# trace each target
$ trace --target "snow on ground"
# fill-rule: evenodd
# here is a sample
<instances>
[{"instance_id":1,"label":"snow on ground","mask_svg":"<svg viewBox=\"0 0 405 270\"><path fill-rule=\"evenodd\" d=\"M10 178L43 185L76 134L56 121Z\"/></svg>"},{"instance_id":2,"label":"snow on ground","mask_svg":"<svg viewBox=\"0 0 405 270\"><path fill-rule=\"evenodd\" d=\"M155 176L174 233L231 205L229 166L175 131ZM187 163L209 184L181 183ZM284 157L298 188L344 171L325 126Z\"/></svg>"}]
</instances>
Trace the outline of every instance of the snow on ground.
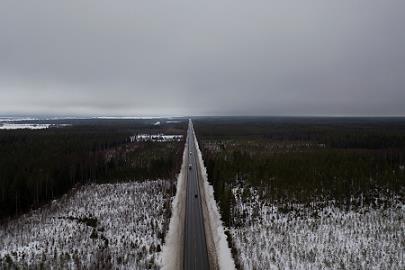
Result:
<instances>
[{"instance_id":1,"label":"snow on ground","mask_svg":"<svg viewBox=\"0 0 405 270\"><path fill-rule=\"evenodd\" d=\"M0 123L0 130L3 129L7 130L22 129L46 129L50 127L50 124L23 124L5 123Z\"/></svg>"},{"instance_id":2,"label":"snow on ground","mask_svg":"<svg viewBox=\"0 0 405 270\"><path fill-rule=\"evenodd\" d=\"M161 250L164 233L164 224L169 221L164 216L164 205L169 196L165 196L163 190L169 188L170 182L162 180L152 181L115 184L90 185L82 187L76 191L66 195L59 200L10 222L0 226L0 269L7 269L7 265L16 264L23 268L63 269L157 269L161 259Z\"/></svg>"},{"instance_id":3,"label":"snow on ground","mask_svg":"<svg viewBox=\"0 0 405 270\"><path fill-rule=\"evenodd\" d=\"M235 265L228 243L225 233L220 214L215 200L214 195L213 187L208 182L208 178L206 170L198 143L195 133L193 135L197 150L198 160L200 167L203 180L203 185L205 196L205 202L207 206L209 214L209 225L211 229L213 239L217 258L217 262L219 269L228 270L235 269Z\"/></svg>"},{"instance_id":4,"label":"snow on ground","mask_svg":"<svg viewBox=\"0 0 405 270\"><path fill-rule=\"evenodd\" d=\"M0 116L0 122L6 122L23 121L28 121L39 120L38 118L26 117L10 117Z\"/></svg>"},{"instance_id":5,"label":"snow on ground","mask_svg":"<svg viewBox=\"0 0 405 270\"><path fill-rule=\"evenodd\" d=\"M188 160L188 144L186 141L183 152L182 164L180 172L177 178L176 190L176 194L172 202L172 216L170 220L169 229L166 236L166 242L163 247L162 262L162 269L169 270L177 270L182 268L183 250L183 244L180 239L183 239L184 225L185 212L186 190L186 175Z\"/></svg>"},{"instance_id":6,"label":"snow on ground","mask_svg":"<svg viewBox=\"0 0 405 270\"><path fill-rule=\"evenodd\" d=\"M183 239L186 191L186 183L185 179L186 175L188 160L188 142L186 141L184 150L182 167L178 179L176 196L172 203L172 216L166 239L166 244L163 248L163 269L172 270L181 269L182 265L183 243L179 242ZM198 147L198 143L194 133L193 135L197 145L198 163L199 161L204 183L204 192L207 196L201 196L206 198L205 202L208 206L209 214L208 221L211 229L213 241L215 246L216 265L218 265L219 269L230 270L235 269L234 263L232 257L223 228L221 218L217 208L213 193L213 188L208 184L206 170L204 166L201 153Z\"/></svg>"},{"instance_id":7,"label":"snow on ground","mask_svg":"<svg viewBox=\"0 0 405 270\"><path fill-rule=\"evenodd\" d=\"M43 129L47 129L51 127L59 127L72 126L69 124L57 124L59 125L51 124L29 124L11 123L0 123L0 130L6 130L25 129L29 129L36 130Z\"/></svg>"},{"instance_id":8,"label":"snow on ground","mask_svg":"<svg viewBox=\"0 0 405 270\"><path fill-rule=\"evenodd\" d=\"M325 207L305 207L301 205L292 206L294 210L286 211L259 199L254 189L248 190L251 195L242 200L243 188L235 188L233 192L236 200L235 217L235 222L243 222L230 230L233 242L237 249L240 262L244 269L405 269L405 205L398 201L392 208L373 208L365 206L357 210L342 210L336 207L331 203Z\"/></svg>"},{"instance_id":9,"label":"snow on ground","mask_svg":"<svg viewBox=\"0 0 405 270\"><path fill-rule=\"evenodd\" d=\"M139 134L137 135L131 136L130 139L131 142L145 142L149 141L154 142L167 142L176 141L178 142L182 140L183 136L184 135L174 135L154 134Z\"/></svg>"}]
</instances>

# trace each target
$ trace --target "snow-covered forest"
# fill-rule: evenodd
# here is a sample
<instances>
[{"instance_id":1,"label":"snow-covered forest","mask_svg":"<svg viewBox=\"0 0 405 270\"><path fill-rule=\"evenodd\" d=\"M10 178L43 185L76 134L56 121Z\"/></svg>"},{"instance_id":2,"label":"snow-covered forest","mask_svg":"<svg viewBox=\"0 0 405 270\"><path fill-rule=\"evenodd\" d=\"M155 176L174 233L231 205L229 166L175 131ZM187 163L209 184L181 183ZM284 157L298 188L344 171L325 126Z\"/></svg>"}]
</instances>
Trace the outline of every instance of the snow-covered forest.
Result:
<instances>
[{"instance_id":1,"label":"snow-covered forest","mask_svg":"<svg viewBox=\"0 0 405 270\"><path fill-rule=\"evenodd\" d=\"M196 133L200 143L209 180L213 187L215 198L220 208L222 220L227 230L228 240L237 269L405 269L405 169L405 126L404 121L380 119L341 119L303 118L299 119L255 118L221 119L200 119L195 121Z\"/></svg>"},{"instance_id":2,"label":"snow-covered forest","mask_svg":"<svg viewBox=\"0 0 405 270\"><path fill-rule=\"evenodd\" d=\"M276 205L262 200L254 188L234 188L233 192L236 203L234 211L235 226L230 230L234 247L236 251L240 266L244 269L405 269L404 247L405 237L404 233L405 211L405 205L394 198L389 199L393 207L374 207L367 205L353 209L343 209L334 206L333 202L315 203L306 206L297 204L283 205Z\"/></svg>"},{"instance_id":3,"label":"snow-covered forest","mask_svg":"<svg viewBox=\"0 0 405 270\"><path fill-rule=\"evenodd\" d=\"M64 119L8 122L0 118L0 125L30 125L38 127L48 125L49 129L24 129L0 130L0 223L4 219L23 214L55 199L59 198L73 187L79 185L93 183L104 183L117 180L122 181L157 179L174 179L179 170L184 143L180 141L183 137L187 122L166 123L162 118L159 126L154 125L155 119L144 120L137 119ZM131 137L137 134L150 134L163 140L159 141L131 141Z\"/></svg>"},{"instance_id":4,"label":"snow-covered forest","mask_svg":"<svg viewBox=\"0 0 405 270\"><path fill-rule=\"evenodd\" d=\"M17 268L68 269L158 269L161 258L161 250L170 215L171 182L164 180L124 183L116 184L86 185L39 209L28 213L0 227L0 269Z\"/></svg>"}]
</instances>

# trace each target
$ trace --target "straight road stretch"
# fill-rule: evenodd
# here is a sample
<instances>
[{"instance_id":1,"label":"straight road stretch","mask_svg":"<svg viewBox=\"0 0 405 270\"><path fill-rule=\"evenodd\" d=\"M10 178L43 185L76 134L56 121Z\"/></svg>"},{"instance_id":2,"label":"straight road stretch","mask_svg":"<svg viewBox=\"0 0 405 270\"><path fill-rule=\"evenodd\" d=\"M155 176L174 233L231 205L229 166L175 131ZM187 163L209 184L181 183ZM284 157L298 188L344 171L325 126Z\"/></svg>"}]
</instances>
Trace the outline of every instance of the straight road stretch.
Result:
<instances>
[{"instance_id":1,"label":"straight road stretch","mask_svg":"<svg viewBox=\"0 0 405 270\"><path fill-rule=\"evenodd\" d=\"M209 269L209 263L204 225L202 205L199 185L199 181L202 181L200 173L198 170L197 162L197 153L196 144L194 139L192 123L190 119L187 135L188 151L189 151L188 155L186 193L185 224L184 243L183 270L204 270Z\"/></svg>"}]
</instances>

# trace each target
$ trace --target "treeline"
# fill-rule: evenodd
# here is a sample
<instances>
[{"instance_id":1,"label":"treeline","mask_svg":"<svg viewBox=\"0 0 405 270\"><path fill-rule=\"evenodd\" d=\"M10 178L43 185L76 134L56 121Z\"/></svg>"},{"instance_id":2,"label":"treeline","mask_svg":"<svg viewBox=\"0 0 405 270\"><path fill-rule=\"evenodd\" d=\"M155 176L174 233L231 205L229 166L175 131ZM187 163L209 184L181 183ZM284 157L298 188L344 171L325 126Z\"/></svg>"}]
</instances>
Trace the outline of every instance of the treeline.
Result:
<instances>
[{"instance_id":1,"label":"treeline","mask_svg":"<svg viewBox=\"0 0 405 270\"><path fill-rule=\"evenodd\" d=\"M388 196L399 196L403 201L405 189L405 131L402 124L389 122L383 123L358 122L354 123L336 123L333 119L325 123L273 123L266 122L262 123L236 123L238 122L216 124L212 122L194 121L194 126L201 145L209 179L213 185L216 199L219 203L223 220L229 226L232 219L233 200L232 188L238 185L253 186L260 190L260 195L272 202L282 203L286 202L309 203L315 201L335 200L337 204L343 207L355 203L350 200L361 198L362 203L373 204L382 194ZM308 148L293 147L308 142ZM314 147L320 143L325 144L324 147ZM273 146L280 144L279 149Z\"/></svg>"},{"instance_id":2,"label":"treeline","mask_svg":"<svg viewBox=\"0 0 405 270\"><path fill-rule=\"evenodd\" d=\"M205 140L240 139L263 139L277 141L303 141L324 144L330 147L339 148L387 149L388 148L405 149L405 118L316 118L272 117L245 117L243 118L233 117L227 118L212 118L198 119L194 120L196 132L199 136Z\"/></svg>"},{"instance_id":3,"label":"treeline","mask_svg":"<svg viewBox=\"0 0 405 270\"><path fill-rule=\"evenodd\" d=\"M180 132L184 133L186 129L186 122L156 127L148 123L118 121L113 123L109 120L100 122L94 121L61 128L52 128L45 130L5 130L0 132L0 219L22 213L58 197L70 190L73 186L91 182L98 182L132 180L154 179L158 178L173 179L180 166L183 142L155 143L151 142L143 143L139 142L131 143L129 137L137 133Z\"/></svg>"}]
</instances>

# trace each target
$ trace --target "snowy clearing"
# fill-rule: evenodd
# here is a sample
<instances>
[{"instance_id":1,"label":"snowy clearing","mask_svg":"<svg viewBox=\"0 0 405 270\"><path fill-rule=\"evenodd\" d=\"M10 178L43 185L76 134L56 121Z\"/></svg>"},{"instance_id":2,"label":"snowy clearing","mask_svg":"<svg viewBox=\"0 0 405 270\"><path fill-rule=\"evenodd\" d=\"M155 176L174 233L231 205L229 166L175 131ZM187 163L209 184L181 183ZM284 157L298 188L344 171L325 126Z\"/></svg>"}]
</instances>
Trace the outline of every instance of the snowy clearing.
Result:
<instances>
[{"instance_id":1,"label":"snowy clearing","mask_svg":"<svg viewBox=\"0 0 405 270\"><path fill-rule=\"evenodd\" d=\"M46 129L55 127L59 127L72 126L69 124L57 124L59 125L51 124L26 124L6 123L0 123L0 130L7 130L26 129L37 130L42 129Z\"/></svg>"},{"instance_id":2,"label":"snowy clearing","mask_svg":"<svg viewBox=\"0 0 405 270\"><path fill-rule=\"evenodd\" d=\"M175 141L179 142L182 140L183 136L184 135L173 135L155 134L137 134L139 135L132 136L130 137L130 141L133 142L149 142L147 141L156 142L171 142Z\"/></svg>"},{"instance_id":3,"label":"snowy clearing","mask_svg":"<svg viewBox=\"0 0 405 270\"><path fill-rule=\"evenodd\" d=\"M5 269L14 264L24 268L31 267L43 267L47 269L147 269L158 269L161 259L161 248L168 219L163 205L170 205L170 196L165 195L170 187L170 182L163 180L156 181L138 182L115 184L90 185L85 186L42 208L23 216L4 225L0 226L0 268Z\"/></svg>"},{"instance_id":4,"label":"snowy clearing","mask_svg":"<svg viewBox=\"0 0 405 270\"><path fill-rule=\"evenodd\" d=\"M39 120L38 118L28 117L1 117L0 115L0 122L6 122L23 121L30 121Z\"/></svg>"},{"instance_id":5,"label":"snowy clearing","mask_svg":"<svg viewBox=\"0 0 405 270\"><path fill-rule=\"evenodd\" d=\"M341 210L331 204L325 207L305 207L301 205L291 205L290 211L285 211L260 199L253 187L247 192L251 195L246 198L243 188L234 188L233 192L236 202L236 207L234 211L234 219L241 224L230 230L234 244L237 250L240 263L244 269L405 269L405 205L400 202L395 202L394 206L387 209L381 208L377 209L365 206L355 211L351 210Z\"/></svg>"},{"instance_id":6,"label":"snowy clearing","mask_svg":"<svg viewBox=\"0 0 405 270\"><path fill-rule=\"evenodd\" d=\"M50 124L14 124L4 123L0 123L0 129L5 130L25 129L46 129L50 127Z\"/></svg>"}]
</instances>

